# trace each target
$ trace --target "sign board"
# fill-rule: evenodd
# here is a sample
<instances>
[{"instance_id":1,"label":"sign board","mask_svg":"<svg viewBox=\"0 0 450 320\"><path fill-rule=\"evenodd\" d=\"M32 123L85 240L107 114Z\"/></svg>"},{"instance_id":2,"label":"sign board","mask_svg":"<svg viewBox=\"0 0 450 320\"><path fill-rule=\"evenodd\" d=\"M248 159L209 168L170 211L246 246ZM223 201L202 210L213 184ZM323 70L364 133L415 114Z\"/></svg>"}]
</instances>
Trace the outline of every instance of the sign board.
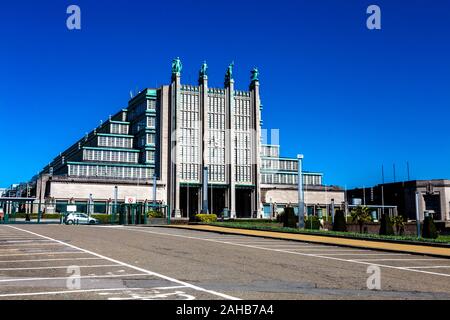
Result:
<instances>
[{"instance_id":1,"label":"sign board","mask_svg":"<svg viewBox=\"0 0 450 320\"><path fill-rule=\"evenodd\" d=\"M125 203L128 204L135 204L136 202L136 197L125 197Z\"/></svg>"},{"instance_id":2,"label":"sign board","mask_svg":"<svg viewBox=\"0 0 450 320\"><path fill-rule=\"evenodd\" d=\"M67 212L76 212L77 210L77 206L75 205L67 205Z\"/></svg>"}]
</instances>

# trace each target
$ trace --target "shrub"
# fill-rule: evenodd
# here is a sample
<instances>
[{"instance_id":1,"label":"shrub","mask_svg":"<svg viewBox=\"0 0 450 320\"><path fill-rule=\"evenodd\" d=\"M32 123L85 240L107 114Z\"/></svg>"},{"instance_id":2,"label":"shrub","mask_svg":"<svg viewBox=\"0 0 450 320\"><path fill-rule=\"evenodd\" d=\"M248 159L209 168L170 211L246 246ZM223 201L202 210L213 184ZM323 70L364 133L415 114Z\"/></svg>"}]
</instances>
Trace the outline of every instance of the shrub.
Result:
<instances>
[{"instance_id":1,"label":"shrub","mask_svg":"<svg viewBox=\"0 0 450 320\"><path fill-rule=\"evenodd\" d=\"M336 210L334 218L334 221L332 230L335 231L347 232L346 220L345 215L343 210Z\"/></svg>"},{"instance_id":2,"label":"shrub","mask_svg":"<svg viewBox=\"0 0 450 320\"><path fill-rule=\"evenodd\" d=\"M147 216L150 218L163 218L163 215L161 211L151 210L147 213Z\"/></svg>"},{"instance_id":3,"label":"shrub","mask_svg":"<svg viewBox=\"0 0 450 320\"><path fill-rule=\"evenodd\" d=\"M305 229L320 230L320 229L322 226L320 221L318 217L316 216L310 216L305 219Z\"/></svg>"},{"instance_id":4,"label":"shrub","mask_svg":"<svg viewBox=\"0 0 450 320\"><path fill-rule=\"evenodd\" d=\"M363 232L363 228L367 222L373 221L369 213L369 211L368 207L359 205L351 211L351 217L353 222L358 223L361 234Z\"/></svg>"},{"instance_id":5,"label":"shrub","mask_svg":"<svg viewBox=\"0 0 450 320\"><path fill-rule=\"evenodd\" d=\"M429 217L425 217L422 230L422 237L425 238L432 239L436 239L438 236L437 230L433 220L432 216L427 216Z\"/></svg>"},{"instance_id":6,"label":"shrub","mask_svg":"<svg viewBox=\"0 0 450 320\"><path fill-rule=\"evenodd\" d=\"M398 235L403 235L405 230L404 231L405 224L405 220L403 216L402 215L398 215L398 216L393 217L392 222L394 227L395 227L397 234Z\"/></svg>"},{"instance_id":7,"label":"shrub","mask_svg":"<svg viewBox=\"0 0 450 320\"><path fill-rule=\"evenodd\" d=\"M284 211L280 213L277 213L276 218L276 222L281 223L283 223L284 219Z\"/></svg>"},{"instance_id":8,"label":"shrub","mask_svg":"<svg viewBox=\"0 0 450 320\"><path fill-rule=\"evenodd\" d=\"M100 224L106 224L111 223L111 215L105 214L92 214L91 217L98 219Z\"/></svg>"},{"instance_id":9,"label":"shrub","mask_svg":"<svg viewBox=\"0 0 450 320\"><path fill-rule=\"evenodd\" d=\"M51 214L47 213L45 214L41 213L41 219L58 219L60 218L60 214L58 213ZM14 215L10 215L10 217L21 218L26 218L27 213L17 213ZM34 214L28 214L30 215L30 219L37 219L38 215L37 213L32 213Z\"/></svg>"},{"instance_id":10,"label":"shrub","mask_svg":"<svg viewBox=\"0 0 450 320\"><path fill-rule=\"evenodd\" d=\"M379 235L395 235L390 217L389 216L389 215L382 213L380 221L380 226Z\"/></svg>"},{"instance_id":11,"label":"shrub","mask_svg":"<svg viewBox=\"0 0 450 320\"><path fill-rule=\"evenodd\" d=\"M295 215L294 208L292 207L286 207L284 210L284 212L282 218L283 223L283 227L292 228L296 228L297 226L297 218Z\"/></svg>"},{"instance_id":12,"label":"shrub","mask_svg":"<svg viewBox=\"0 0 450 320\"><path fill-rule=\"evenodd\" d=\"M196 214L195 216L195 220L199 222L205 223L216 222L217 220L217 215L215 214Z\"/></svg>"}]
</instances>

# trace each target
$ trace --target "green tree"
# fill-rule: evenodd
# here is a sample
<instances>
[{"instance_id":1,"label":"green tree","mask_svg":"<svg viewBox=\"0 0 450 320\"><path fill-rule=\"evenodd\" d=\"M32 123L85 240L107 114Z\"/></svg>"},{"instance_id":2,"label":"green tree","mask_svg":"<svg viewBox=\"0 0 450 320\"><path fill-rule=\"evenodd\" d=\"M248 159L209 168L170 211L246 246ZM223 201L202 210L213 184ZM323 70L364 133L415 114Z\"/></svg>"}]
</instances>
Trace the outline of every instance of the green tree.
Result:
<instances>
[{"instance_id":1,"label":"green tree","mask_svg":"<svg viewBox=\"0 0 450 320\"><path fill-rule=\"evenodd\" d=\"M347 232L346 220L345 215L343 210L336 210L334 218L334 221L332 230L335 231Z\"/></svg>"},{"instance_id":2,"label":"green tree","mask_svg":"<svg viewBox=\"0 0 450 320\"><path fill-rule=\"evenodd\" d=\"M372 221L371 215L370 215L368 207L359 205L351 210L351 218L352 222L356 223L359 225L360 233L363 233L363 228L366 223Z\"/></svg>"},{"instance_id":3,"label":"green tree","mask_svg":"<svg viewBox=\"0 0 450 320\"><path fill-rule=\"evenodd\" d=\"M395 227L397 235L404 235L405 221L404 217L401 215L399 215L392 218L392 220L393 226Z\"/></svg>"},{"instance_id":4,"label":"green tree","mask_svg":"<svg viewBox=\"0 0 450 320\"><path fill-rule=\"evenodd\" d=\"M297 218L295 215L294 208L289 206L284 209L283 217L282 215L283 223L283 227L294 228L296 228Z\"/></svg>"},{"instance_id":5,"label":"green tree","mask_svg":"<svg viewBox=\"0 0 450 320\"><path fill-rule=\"evenodd\" d=\"M438 236L437 230L433 220L433 218L430 214L430 216L425 217L422 230L422 236L423 238L436 239Z\"/></svg>"},{"instance_id":6,"label":"green tree","mask_svg":"<svg viewBox=\"0 0 450 320\"><path fill-rule=\"evenodd\" d=\"M388 214L382 213L380 221L380 227L379 234L382 235L393 235L395 234L393 228L391 220Z\"/></svg>"}]
</instances>

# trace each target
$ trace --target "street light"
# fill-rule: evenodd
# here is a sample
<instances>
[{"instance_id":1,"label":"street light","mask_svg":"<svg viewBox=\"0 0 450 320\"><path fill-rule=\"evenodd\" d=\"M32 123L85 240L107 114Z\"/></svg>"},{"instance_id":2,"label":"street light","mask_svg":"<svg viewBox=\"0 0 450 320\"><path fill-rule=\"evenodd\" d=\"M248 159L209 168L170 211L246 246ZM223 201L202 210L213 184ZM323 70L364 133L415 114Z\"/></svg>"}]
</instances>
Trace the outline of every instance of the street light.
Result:
<instances>
[{"instance_id":1,"label":"street light","mask_svg":"<svg viewBox=\"0 0 450 320\"><path fill-rule=\"evenodd\" d=\"M416 213L416 224L417 232L417 236L419 239L421 235L420 232L420 215L419 210L420 212L419 206L420 202L419 201L420 192L416 190L415 195Z\"/></svg>"},{"instance_id":2,"label":"street light","mask_svg":"<svg viewBox=\"0 0 450 320\"><path fill-rule=\"evenodd\" d=\"M298 156L297 154L298 166L298 216L299 220L298 227L301 229L305 228L304 227L304 201L303 182L302 167L302 163L304 156L300 154Z\"/></svg>"}]
</instances>

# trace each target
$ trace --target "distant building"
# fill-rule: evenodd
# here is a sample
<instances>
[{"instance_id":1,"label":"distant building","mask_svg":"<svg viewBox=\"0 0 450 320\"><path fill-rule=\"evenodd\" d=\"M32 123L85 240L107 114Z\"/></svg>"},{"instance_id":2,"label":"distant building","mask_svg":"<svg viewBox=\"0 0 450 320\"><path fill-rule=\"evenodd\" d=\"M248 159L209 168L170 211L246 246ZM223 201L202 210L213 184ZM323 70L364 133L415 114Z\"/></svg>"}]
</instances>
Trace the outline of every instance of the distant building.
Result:
<instances>
[{"instance_id":1,"label":"distant building","mask_svg":"<svg viewBox=\"0 0 450 320\"><path fill-rule=\"evenodd\" d=\"M397 206L398 213L412 220L416 220L416 209L415 194L417 190L420 193L419 210L421 221L425 211L433 212L434 219L437 221L450 221L450 180L442 179L435 180L416 180L401 182L380 184L373 187L365 188L358 188L347 191L347 200L351 203L353 199L361 199L363 203L373 205L379 205L383 203L387 205Z\"/></svg>"},{"instance_id":2,"label":"distant building","mask_svg":"<svg viewBox=\"0 0 450 320\"><path fill-rule=\"evenodd\" d=\"M277 145L262 145L261 150L261 191L265 217L273 216L275 210L279 210L288 205L295 207L298 205L298 160L294 158L280 157L280 147ZM303 180L306 210L308 214L316 214L317 210L328 210L333 200L336 206L341 205L344 201L344 189L334 186L325 186L323 183L323 173L303 171Z\"/></svg>"},{"instance_id":3,"label":"distant building","mask_svg":"<svg viewBox=\"0 0 450 320\"><path fill-rule=\"evenodd\" d=\"M182 218L190 217L202 211L220 213L227 209L232 217L262 217L268 205L275 203L282 205L297 203L297 160L279 157L279 146L261 145L261 107L258 70L253 68L248 90L235 90L232 63L227 69L223 88L212 88L208 86L207 65L203 64L200 71L198 85L181 84L181 61L175 58L172 63L171 84L152 89L145 89L131 99L126 108L121 109L52 160L33 181L34 196L39 200L49 203L57 210L63 212L69 201L85 211L87 201L93 200L96 212L107 213L116 187L118 191L118 202L123 204L125 197L135 197L138 203L153 201L166 205L173 217ZM323 186L323 174L306 172L304 176L306 202L312 205L328 205L333 197L338 204L343 201L344 193L340 188ZM152 188L154 176L156 180L156 199L153 199Z\"/></svg>"}]
</instances>

